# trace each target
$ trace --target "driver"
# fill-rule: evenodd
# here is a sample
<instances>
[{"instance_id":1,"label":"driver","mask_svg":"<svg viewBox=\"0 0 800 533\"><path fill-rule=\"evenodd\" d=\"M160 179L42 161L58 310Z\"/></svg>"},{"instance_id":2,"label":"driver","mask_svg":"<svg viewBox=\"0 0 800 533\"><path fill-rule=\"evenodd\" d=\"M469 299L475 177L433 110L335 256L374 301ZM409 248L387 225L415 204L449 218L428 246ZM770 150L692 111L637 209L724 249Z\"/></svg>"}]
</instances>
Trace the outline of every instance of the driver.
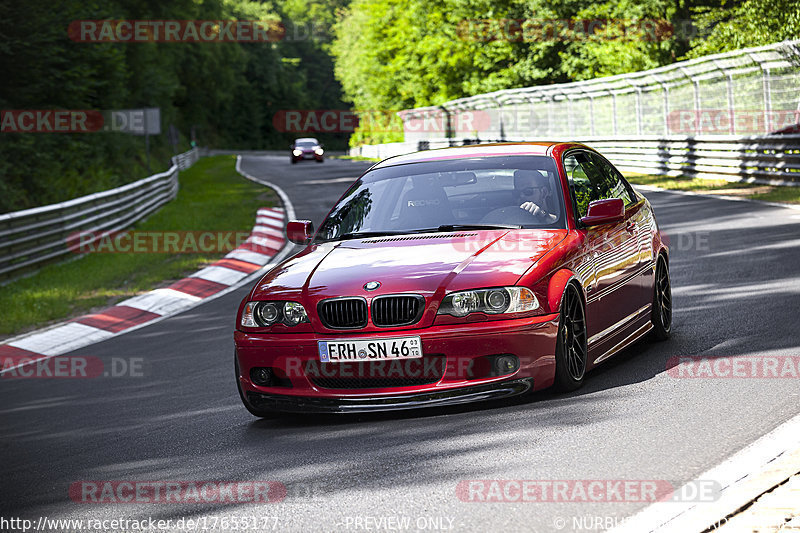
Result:
<instances>
[{"instance_id":1,"label":"driver","mask_svg":"<svg viewBox=\"0 0 800 533\"><path fill-rule=\"evenodd\" d=\"M547 208L548 203L547 201L550 194L550 185L548 177L540 172L535 170L529 170L521 169L514 172L514 190L517 197L521 202L519 207L527 211L543 223L550 223L556 221L558 217L554 214L549 212Z\"/></svg>"}]
</instances>

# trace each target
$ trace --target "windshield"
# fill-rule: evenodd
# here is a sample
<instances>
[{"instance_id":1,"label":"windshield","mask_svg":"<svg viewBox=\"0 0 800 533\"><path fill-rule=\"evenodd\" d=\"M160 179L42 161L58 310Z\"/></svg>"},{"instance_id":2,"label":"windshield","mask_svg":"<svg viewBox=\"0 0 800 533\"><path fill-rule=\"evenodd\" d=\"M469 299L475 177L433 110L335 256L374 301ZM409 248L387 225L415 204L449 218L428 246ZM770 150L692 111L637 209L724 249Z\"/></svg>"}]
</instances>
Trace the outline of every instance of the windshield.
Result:
<instances>
[{"instance_id":1,"label":"windshield","mask_svg":"<svg viewBox=\"0 0 800 533\"><path fill-rule=\"evenodd\" d=\"M295 147L300 148L312 148L318 146L318 142L308 141L298 141L295 143Z\"/></svg>"},{"instance_id":2,"label":"windshield","mask_svg":"<svg viewBox=\"0 0 800 533\"><path fill-rule=\"evenodd\" d=\"M320 242L380 234L398 234L425 231L448 231L480 228L565 228L562 192L554 160L545 156L510 156L506 157L487 157L415 163L381 168L368 172L352 186L323 222L314 242Z\"/></svg>"}]
</instances>

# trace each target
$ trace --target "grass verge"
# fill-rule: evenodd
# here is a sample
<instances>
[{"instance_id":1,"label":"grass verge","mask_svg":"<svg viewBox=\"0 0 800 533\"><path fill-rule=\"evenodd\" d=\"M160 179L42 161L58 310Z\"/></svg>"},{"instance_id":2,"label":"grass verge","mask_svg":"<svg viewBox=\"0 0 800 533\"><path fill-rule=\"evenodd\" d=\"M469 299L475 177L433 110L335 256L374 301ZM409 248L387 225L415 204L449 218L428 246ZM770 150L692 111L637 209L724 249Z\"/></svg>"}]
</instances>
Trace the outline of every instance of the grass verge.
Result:
<instances>
[{"instance_id":1,"label":"grass verge","mask_svg":"<svg viewBox=\"0 0 800 533\"><path fill-rule=\"evenodd\" d=\"M225 254L221 253L99 253L76 256L75 260L47 266L32 276L9 283L0 289L0 336L7 337L111 305L121 300L153 289L186 276ZM151 232L176 231L219 231L250 232L254 224L257 208L278 205L273 192L243 178L235 170L235 156L217 156L203 159L179 175L180 186L177 198L129 229Z\"/></svg>"},{"instance_id":2,"label":"grass verge","mask_svg":"<svg viewBox=\"0 0 800 533\"><path fill-rule=\"evenodd\" d=\"M669 177L654 175L632 174L626 174L626 178L634 185L647 185L656 186L664 189L701 192L709 194L715 194L741 197L763 201L796 204L800 203L800 187L762 185L742 182L730 182L720 179L705 179L693 177Z\"/></svg>"}]
</instances>

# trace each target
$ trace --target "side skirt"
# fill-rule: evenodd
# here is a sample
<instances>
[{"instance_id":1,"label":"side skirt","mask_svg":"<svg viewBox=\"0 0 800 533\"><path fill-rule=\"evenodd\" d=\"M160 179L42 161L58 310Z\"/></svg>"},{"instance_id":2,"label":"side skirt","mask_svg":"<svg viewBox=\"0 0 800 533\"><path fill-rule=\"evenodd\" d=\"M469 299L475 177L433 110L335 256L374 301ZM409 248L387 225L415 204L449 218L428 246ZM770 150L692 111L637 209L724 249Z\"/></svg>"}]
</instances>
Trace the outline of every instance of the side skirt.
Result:
<instances>
[{"instance_id":1,"label":"side skirt","mask_svg":"<svg viewBox=\"0 0 800 533\"><path fill-rule=\"evenodd\" d=\"M606 360L644 336L653 328L653 323L649 321L624 339L615 345L603 355L597 358L593 363L595 365Z\"/></svg>"}]
</instances>

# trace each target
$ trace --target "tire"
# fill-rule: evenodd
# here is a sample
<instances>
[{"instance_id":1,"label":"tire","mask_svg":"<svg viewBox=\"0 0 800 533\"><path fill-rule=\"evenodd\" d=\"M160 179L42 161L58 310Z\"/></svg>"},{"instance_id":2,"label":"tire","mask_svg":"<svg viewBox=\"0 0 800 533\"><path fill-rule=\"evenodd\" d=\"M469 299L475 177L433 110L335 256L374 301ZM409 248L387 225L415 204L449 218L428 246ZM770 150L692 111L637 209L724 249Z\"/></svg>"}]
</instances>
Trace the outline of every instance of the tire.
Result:
<instances>
[{"instance_id":1,"label":"tire","mask_svg":"<svg viewBox=\"0 0 800 533\"><path fill-rule=\"evenodd\" d=\"M584 381L588 356L585 310L580 293L576 285L571 283L566 286L563 295L556 342L556 363L554 387L559 391L566 392L575 390L581 387Z\"/></svg>"},{"instance_id":2,"label":"tire","mask_svg":"<svg viewBox=\"0 0 800 533\"><path fill-rule=\"evenodd\" d=\"M255 409L249 403L246 399L239 380L239 373L240 375L238 360L234 352L235 374L235 379L240 398L245 408L253 415L257 417L270 419L278 417L278 414L272 411Z\"/></svg>"},{"instance_id":3,"label":"tire","mask_svg":"<svg viewBox=\"0 0 800 533\"><path fill-rule=\"evenodd\" d=\"M671 336L672 316L671 283L669 273L668 264L664 255L659 255L657 260L654 280L653 295L653 299L651 311L651 320L653 327L651 334L652 339L659 341L667 340Z\"/></svg>"},{"instance_id":4,"label":"tire","mask_svg":"<svg viewBox=\"0 0 800 533\"><path fill-rule=\"evenodd\" d=\"M319 159L318 158L317 163L323 163L324 161L324 159Z\"/></svg>"},{"instance_id":5,"label":"tire","mask_svg":"<svg viewBox=\"0 0 800 533\"><path fill-rule=\"evenodd\" d=\"M297 160L293 158L292 157L291 162L292 164L296 164L297 162Z\"/></svg>"}]
</instances>

